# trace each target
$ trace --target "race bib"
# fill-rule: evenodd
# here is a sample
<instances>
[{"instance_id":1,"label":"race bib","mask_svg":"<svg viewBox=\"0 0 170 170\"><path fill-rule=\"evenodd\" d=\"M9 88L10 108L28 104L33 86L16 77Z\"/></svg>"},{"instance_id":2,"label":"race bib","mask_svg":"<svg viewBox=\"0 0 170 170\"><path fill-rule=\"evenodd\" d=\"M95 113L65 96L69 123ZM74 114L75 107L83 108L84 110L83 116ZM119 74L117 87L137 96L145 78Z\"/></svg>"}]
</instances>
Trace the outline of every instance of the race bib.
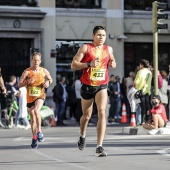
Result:
<instances>
[{"instance_id":1,"label":"race bib","mask_svg":"<svg viewBox=\"0 0 170 170\"><path fill-rule=\"evenodd\" d=\"M29 87L29 96L40 96L41 92L41 88L39 87Z\"/></svg>"},{"instance_id":2,"label":"race bib","mask_svg":"<svg viewBox=\"0 0 170 170\"><path fill-rule=\"evenodd\" d=\"M92 68L91 67L90 79L93 80L99 80L100 81L101 80L105 80L105 77L106 69Z\"/></svg>"}]
</instances>

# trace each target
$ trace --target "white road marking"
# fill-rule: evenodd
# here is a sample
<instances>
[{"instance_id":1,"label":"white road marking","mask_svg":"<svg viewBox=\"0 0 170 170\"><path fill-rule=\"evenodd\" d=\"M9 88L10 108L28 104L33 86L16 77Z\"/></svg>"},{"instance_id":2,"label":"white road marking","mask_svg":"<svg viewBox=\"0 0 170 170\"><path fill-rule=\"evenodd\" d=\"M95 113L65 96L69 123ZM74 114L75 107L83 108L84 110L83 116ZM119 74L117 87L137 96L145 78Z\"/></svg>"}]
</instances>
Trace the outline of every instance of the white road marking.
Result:
<instances>
[{"instance_id":1,"label":"white road marking","mask_svg":"<svg viewBox=\"0 0 170 170\"><path fill-rule=\"evenodd\" d=\"M166 139L167 135L125 135L119 136L112 134L114 135L110 135L110 134L106 136L104 140L108 140L121 139L133 139L138 138L136 139L143 138L147 138L145 139L154 138L163 138L165 137ZM56 143L62 141L62 143L66 143L77 142L77 138L80 136L76 136L78 137L71 139L73 140L64 140L69 138L67 137L45 137L45 139L44 143L47 143L47 141L51 143L51 141L55 140ZM20 137L18 138L16 138L12 141L25 141L30 140L28 141L32 140L30 138ZM87 136L87 141L94 141L94 140L96 141L97 140L97 136ZM65 141L67 142L64 142Z\"/></svg>"},{"instance_id":2,"label":"white road marking","mask_svg":"<svg viewBox=\"0 0 170 170\"><path fill-rule=\"evenodd\" d=\"M22 137L18 137L20 138L16 138L12 141L17 141L26 140Z\"/></svg>"},{"instance_id":3,"label":"white road marking","mask_svg":"<svg viewBox=\"0 0 170 170\"><path fill-rule=\"evenodd\" d=\"M74 163L67 163L66 161L59 159L57 159L53 157L49 156L45 154L44 154L37 149L33 149L33 151L40 155L41 156L42 156L50 160L51 160L64 163L68 165L76 167L80 169L89 170L93 170L88 168L87 168Z\"/></svg>"},{"instance_id":4,"label":"white road marking","mask_svg":"<svg viewBox=\"0 0 170 170\"><path fill-rule=\"evenodd\" d=\"M170 150L170 148L166 148L162 150L158 150L157 153L158 153L165 156L170 156L170 153L165 152L168 150Z\"/></svg>"}]
</instances>

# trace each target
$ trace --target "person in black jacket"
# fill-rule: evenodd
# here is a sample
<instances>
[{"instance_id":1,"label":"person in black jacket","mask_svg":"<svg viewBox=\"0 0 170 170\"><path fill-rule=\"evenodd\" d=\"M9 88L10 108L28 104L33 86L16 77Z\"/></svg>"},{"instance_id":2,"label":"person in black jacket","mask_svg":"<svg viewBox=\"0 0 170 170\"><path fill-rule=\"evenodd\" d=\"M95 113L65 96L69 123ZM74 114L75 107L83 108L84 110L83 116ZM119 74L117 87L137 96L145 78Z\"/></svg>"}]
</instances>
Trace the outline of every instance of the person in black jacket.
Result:
<instances>
[{"instance_id":1,"label":"person in black jacket","mask_svg":"<svg viewBox=\"0 0 170 170\"><path fill-rule=\"evenodd\" d=\"M76 106L77 108L76 98L75 87L73 79L71 79L67 87L66 88L68 96L68 98L67 102L68 100L67 104L70 108L70 118L71 120L75 120L76 116Z\"/></svg>"},{"instance_id":2,"label":"person in black jacket","mask_svg":"<svg viewBox=\"0 0 170 170\"><path fill-rule=\"evenodd\" d=\"M122 93L122 88L120 82L120 77L118 76L114 77L116 78L116 82L111 83L109 87L110 95L110 106L111 104L109 112L109 118L108 122L111 123L115 122L115 119L121 119L120 113L121 109L121 105Z\"/></svg>"},{"instance_id":3,"label":"person in black jacket","mask_svg":"<svg viewBox=\"0 0 170 170\"><path fill-rule=\"evenodd\" d=\"M53 93L53 100L55 103L55 116L57 123L58 126L63 126L65 125L63 121L64 119L64 114L66 103L67 95L66 88L64 82L65 84L65 77L61 76L59 80L59 84L58 82L52 91Z\"/></svg>"},{"instance_id":4,"label":"person in black jacket","mask_svg":"<svg viewBox=\"0 0 170 170\"><path fill-rule=\"evenodd\" d=\"M114 106L115 108L114 102L114 98L110 96L109 99L110 105L108 119L108 123L114 124L115 123L114 114ZM108 84L108 89L110 93L110 95L114 96L113 95L113 86L116 80L115 81L115 76L114 75L110 75L110 80Z\"/></svg>"}]
</instances>

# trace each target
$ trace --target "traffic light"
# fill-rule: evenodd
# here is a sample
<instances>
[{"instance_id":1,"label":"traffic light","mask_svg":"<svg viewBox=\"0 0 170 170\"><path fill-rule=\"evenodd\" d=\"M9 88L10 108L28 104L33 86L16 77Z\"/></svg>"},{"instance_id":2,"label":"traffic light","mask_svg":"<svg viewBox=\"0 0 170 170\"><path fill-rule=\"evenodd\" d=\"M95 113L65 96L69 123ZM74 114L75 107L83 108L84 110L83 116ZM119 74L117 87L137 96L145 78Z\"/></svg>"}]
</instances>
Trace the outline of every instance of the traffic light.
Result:
<instances>
[{"instance_id":1,"label":"traffic light","mask_svg":"<svg viewBox=\"0 0 170 170\"><path fill-rule=\"evenodd\" d=\"M159 29L166 29L168 28L168 24L160 22L163 21L161 20L168 19L168 15L167 13L163 13L162 10L165 10L167 7L167 3L165 3L154 1L152 4L152 21L153 33L158 32Z\"/></svg>"}]
</instances>

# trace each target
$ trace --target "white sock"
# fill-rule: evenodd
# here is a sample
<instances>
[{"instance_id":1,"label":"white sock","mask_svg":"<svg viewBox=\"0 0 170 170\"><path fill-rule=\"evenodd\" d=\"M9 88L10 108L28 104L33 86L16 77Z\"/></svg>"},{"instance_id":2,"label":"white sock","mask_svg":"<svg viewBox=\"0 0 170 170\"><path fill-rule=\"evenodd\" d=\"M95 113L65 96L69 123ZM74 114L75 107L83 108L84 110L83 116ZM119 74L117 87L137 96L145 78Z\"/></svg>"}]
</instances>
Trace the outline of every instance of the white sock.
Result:
<instances>
[{"instance_id":1,"label":"white sock","mask_svg":"<svg viewBox=\"0 0 170 170\"><path fill-rule=\"evenodd\" d=\"M86 137L86 134L82 135L81 132L82 131L79 132L81 137L84 138Z\"/></svg>"},{"instance_id":2,"label":"white sock","mask_svg":"<svg viewBox=\"0 0 170 170\"><path fill-rule=\"evenodd\" d=\"M84 138L86 137L86 135L82 135L80 134L81 137Z\"/></svg>"},{"instance_id":3,"label":"white sock","mask_svg":"<svg viewBox=\"0 0 170 170\"><path fill-rule=\"evenodd\" d=\"M97 147L95 148L102 147L102 145L97 145Z\"/></svg>"}]
</instances>

